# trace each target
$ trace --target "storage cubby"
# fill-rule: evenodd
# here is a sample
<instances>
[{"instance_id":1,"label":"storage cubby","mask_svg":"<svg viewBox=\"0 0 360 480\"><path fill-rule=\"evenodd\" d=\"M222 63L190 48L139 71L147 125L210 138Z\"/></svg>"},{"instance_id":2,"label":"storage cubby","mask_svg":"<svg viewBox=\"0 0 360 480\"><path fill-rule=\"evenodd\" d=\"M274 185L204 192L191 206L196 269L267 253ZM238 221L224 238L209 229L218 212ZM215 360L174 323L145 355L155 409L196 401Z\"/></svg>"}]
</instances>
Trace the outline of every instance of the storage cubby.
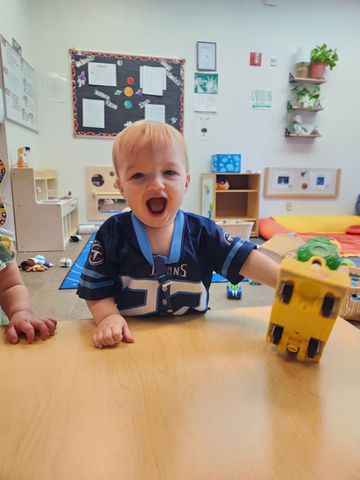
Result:
<instances>
[{"instance_id":1,"label":"storage cubby","mask_svg":"<svg viewBox=\"0 0 360 480\"><path fill-rule=\"evenodd\" d=\"M58 188L57 175L57 171L53 169L45 169L43 170L35 170L34 172L36 197L37 201L46 200L50 199L48 194L49 190L57 190Z\"/></svg>"},{"instance_id":2,"label":"storage cubby","mask_svg":"<svg viewBox=\"0 0 360 480\"><path fill-rule=\"evenodd\" d=\"M15 220L17 251L22 252L41 252L64 250L72 235L78 232L78 211L77 207L78 201L77 197L68 196L64 198L49 198L49 190L57 190L57 170L35 170L31 168L11 168L11 179Z\"/></svg>"},{"instance_id":3,"label":"storage cubby","mask_svg":"<svg viewBox=\"0 0 360 480\"><path fill-rule=\"evenodd\" d=\"M231 220L244 221L250 221L254 222L251 237L258 236L259 202L260 180L260 174L244 173L212 173L201 175L201 201L202 205L201 210L201 215L211 218L215 221ZM226 177L229 184L229 190L216 190L217 183L220 177Z\"/></svg>"}]
</instances>

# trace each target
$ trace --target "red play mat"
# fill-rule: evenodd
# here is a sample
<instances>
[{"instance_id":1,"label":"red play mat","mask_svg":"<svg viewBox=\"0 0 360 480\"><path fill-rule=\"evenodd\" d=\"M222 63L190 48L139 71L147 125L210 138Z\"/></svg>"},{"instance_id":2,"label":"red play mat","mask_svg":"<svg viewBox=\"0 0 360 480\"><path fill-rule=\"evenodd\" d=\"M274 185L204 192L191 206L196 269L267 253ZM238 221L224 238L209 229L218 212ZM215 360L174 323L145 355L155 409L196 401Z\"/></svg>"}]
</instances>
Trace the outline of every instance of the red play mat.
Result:
<instances>
[{"instance_id":1,"label":"red play mat","mask_svg":"<svg viewBox=\"0 0 360 480\"><path fill-rule=\"evenodd\" d=\"M344 257L360 256L360 235L333 232L327 233L305 232L307 233L296 233L297 236L306 242L308 238L313 238L319 236L324 236L329 238L333 238L339 242L341 246L340 255ZM272 217L259 219L259 234L264 238L268 240L276 233L288 233L291 231L278 223L272 218Z\"/></svg>"},{"instance_id":2,"label":"red play mat","mask_svg":"<svg viewBox=\"0 0 360 480\"><path fill-rule=\"evenodd\" d=\"M304 233L299 233L295 234L306 242L308 238L313 238L319 236L323 236L328 238L332 238L336 240L340 243L341 247L340 255L344 257L356 256L360 256L360 235L352 235L344 233L319 233L308 232Z\"/></svg>"}]
</instances>

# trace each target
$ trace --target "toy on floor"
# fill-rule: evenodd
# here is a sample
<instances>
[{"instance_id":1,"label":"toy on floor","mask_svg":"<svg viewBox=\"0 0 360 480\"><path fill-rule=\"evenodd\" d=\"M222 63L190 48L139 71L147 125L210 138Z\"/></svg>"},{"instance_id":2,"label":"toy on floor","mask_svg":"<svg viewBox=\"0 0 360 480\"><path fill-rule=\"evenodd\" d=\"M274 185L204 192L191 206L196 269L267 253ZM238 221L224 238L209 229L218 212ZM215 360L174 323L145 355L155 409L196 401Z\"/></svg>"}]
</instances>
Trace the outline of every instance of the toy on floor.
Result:
<instances>
[{"instance_id":1,"label":"toy on floor","mask_svg":"<svg viewBox=\"0 0 360 480\"><path fill-rule=\"evenodd\" d=\"M308 248L298 260L295 254L291 254L282 261L276 287L275 297L266 338L267 342L277 345L279 353L283 353L287 350L297 355L297 359L302 361L309 358L315 361L319 361L336 319L339 313L341 305L349 291L350 279L345 269L335 270L328 266L327 261L333 266L333 248L319 248L320 242L310 242ZM307 257L314 247L319 254L323 253L325 257L315 256ZM306 259L301 262L300 258Z\"/></svg>"},{"instance_id":2,"label":"toy on floor","mask_svg":"<svg viewBox=\"0 0 360 480\"><path fill-rule=\"evenodd\" d=\"M27 272L34 271L34 272L41 271L39 272L44 271L48 269L48 267L44 265L41 265L35 264L31 266L27 264L27 261L23 261L20 265L20 266L18 267Z\"/></svg>"},{"instance_id":3,"label":"toy on floor","mask_svg":"<svg viewBox=\"0 0 360 480\"><path fill-rule=\"evenodd\" d=\"M70 258L64 257L60 259L60 266L65 267L71 267L72 265L72 260Z\"/></svg>"},{"instance_id":4,"label":"toy on floor","mask_svg":"<svg viewBox=\"0 0 360 480\"><path fill-rule=\"evenodd\" d=\"M42 255L36 255L35 257L27 259L26 261L21 262L19 268L27 272L32 271L44 271L53 266L53 264L46 262L45 257Z\"/></svg>"},{"instance_id":5,"label":"toy on floor","mask_svg":"<svg viewBox=\"0 0 360 480\"><path fill-rule=\"evenodd\" d=\"M235 285L229 282L227 286L227 298L230 299L241 299L242 294L242 290L240 284L241 283L239 283Z\"/></svg>"},{"instance_id":6,"label":"toy on floor","mask_svg":"<svg viewBox=\"0 0 360 480\"><path fill-rule=\"evenodd\" d=\"M82 240L82 236L80 235L73 235L70 237L71 241L76 242L78 242Z\"/></svg>"},{"instance_id":7,"label":"toy on floor","mask_svg":"<svg viewBox=\"0 0 360 480\"><path fill-rule=\"evenodd\" d=\"M249 285L261 285L261 283L254 281L250 279L249 280Z\"/></svg>"}]
</instances>

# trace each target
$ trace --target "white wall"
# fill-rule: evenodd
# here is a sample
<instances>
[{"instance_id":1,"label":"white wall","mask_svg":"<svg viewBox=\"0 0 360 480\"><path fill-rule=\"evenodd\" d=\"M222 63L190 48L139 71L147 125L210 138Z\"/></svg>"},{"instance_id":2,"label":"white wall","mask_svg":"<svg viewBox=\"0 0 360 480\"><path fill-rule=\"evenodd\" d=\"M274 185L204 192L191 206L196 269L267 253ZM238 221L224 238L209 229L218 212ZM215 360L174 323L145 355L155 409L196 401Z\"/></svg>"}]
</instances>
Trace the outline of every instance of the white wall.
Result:
<instances>
[{"instance_id":1,"label":"white wall","mask_svg":"<svg viewBox=\"0 0 360 480\"><path fill-rule=\"evenodd\" d=\"M5 119L4 123L0 125L0 156L5 163L8 171L1 185L1 197L5 205L8 215L7 220L3 226L11 231L15 231L14 221L12 211L12 201L9 168L16 164L17 159L17 148L24 146L29 146L31 150L35 168L39 165L38 144L38 134L32 131ZM31 29L29 21L28 0L0 0L0 33L11 45L13 37L23 48L23 55L26 61L33 67L33 50L31 36Z\"/></svg>"},{"instance_id":2,"label":"white wall","mask_svg":"<svg viewBox=\"0 0 360 480\"><path fill-rule=\"evenodd\" d=\"M85 166L90 165L111 165L112 139L78 138L73 137L69 48L151 56L185 58L185 136L190 152L192 182L183 206L185 210L200 212L200 174L210 170L210 156L215 153L242 153L242 171L259 168L263 174L266 167L342 167L340 195L337 199L319 200L292 199L292 214L353 214L359 192L358 132L360 105L356 80L360 73L359 30L360 2L353 0L278 0L278 7L266 7L261 0L182 0L76 0L32 0L29 4L29 17L32 66L36 69L39 128L39 166L58 169L60 187L71 190L79 196L79 223L95 223L87 221L85 191ZM291 88L288 82L289 71L294 72L294 54L300 45L312 47L325 42L332 48L337 47L340 59L335 69L326 72L327 83L321 88L325 111L305 116L309 123L318 125L322 137L316 140L284 138L286 103ZM193 111L193 79L196 68L196 44L198 40L216 42L219 80L219 94L215 136L212 142L196 141L194 137L195 115ZM43 72L66 73L68 80L68 103L48 103L43 98ZM253 88L274 90L274 102L272 111L251 111L250 95ZM285 200L264 198L262 194L260 204L260 216L285 215ZM250 51L263 52L263 67L249 67ZM270 55L277 55L277 67L269 67ZM8 37L13 36L18 40L14 22Z\"/></svg>"}]
</instances>

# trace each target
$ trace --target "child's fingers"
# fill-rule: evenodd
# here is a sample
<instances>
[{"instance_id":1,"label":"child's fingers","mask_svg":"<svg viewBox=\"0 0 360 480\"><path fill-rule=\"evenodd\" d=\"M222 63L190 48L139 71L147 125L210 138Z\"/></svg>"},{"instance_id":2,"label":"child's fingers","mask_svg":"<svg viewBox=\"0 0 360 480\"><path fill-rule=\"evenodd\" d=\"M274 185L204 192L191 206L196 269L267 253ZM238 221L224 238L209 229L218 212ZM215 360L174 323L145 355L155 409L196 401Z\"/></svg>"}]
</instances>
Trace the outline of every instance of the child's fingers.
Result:
<instances>
[{"instance_id":1,"label":"child's fingers","mask_svg":"<svg viewBox=\"0 0 360 480\"><path fill-rule=\"evenodd\" d=\"M99 342L98 338L98 334L95 334L92 339L93 341L93 345L97 348L102 349L103 347L103 345Z\"/></svg>"},{"instance_id":2,"label":"child's fingers","mask_svg":"<svg viewBox=\"0 0 360 480\"><path fill-rule=\"evenodd\" d=\"M47 324L42 320L33 320L31 323L33 328L32 330L34 333L34 329L39 331L40 332L40 336L42 340L46 340L49 335L49 328ZM28 338L28 343L32 343L33 342L29 342L29 335L25 332Z\"/></svg>"},{"instance_id":3,"label":"child's fingers","mask_svg":"<svg viewBox=\"0 0 360 480\"><path fill-rule=\"evenodd\" d=\"M125 324L123 328L123 333L122 331L123 337L128 343L132 343L134 342L134 338L133 338L129 328L127 324Z\"/></svg>"},{"instance_id":4,"label":"child's fingers","mask_svg":"<svg viewBox=\"0 0 360 480\"><path fill-rule=\"evenodd\" d=\"M18 335L14 326L10 325L7 328L7 337L9 341L9 342L14 344L18 343L19 339Z\"/></svg>"},{"instance_id":5,"label":"child's fingers","mask_svg":"<svg viewBox=\"0 0 360 480\"><path fill-rule=\"evenodd\" d=\"M114 328L109 327L104 333L103 336L104 341L103 345L112 346L116 343L120 342L122 338L121 332L120 332L116 330L114 332Z\"/></svg>"},{"instance_id":6,"label":"child's fingers","mask_svg":"<svg viewBox=\"0 0 360 480\"><path fill-rule=\"evenodd\" d=\"M41 320L47 325L48 329L50 335L53 336L57 325L57 321L51 318L46 318Z\"/></svg>"}]
</instances>

